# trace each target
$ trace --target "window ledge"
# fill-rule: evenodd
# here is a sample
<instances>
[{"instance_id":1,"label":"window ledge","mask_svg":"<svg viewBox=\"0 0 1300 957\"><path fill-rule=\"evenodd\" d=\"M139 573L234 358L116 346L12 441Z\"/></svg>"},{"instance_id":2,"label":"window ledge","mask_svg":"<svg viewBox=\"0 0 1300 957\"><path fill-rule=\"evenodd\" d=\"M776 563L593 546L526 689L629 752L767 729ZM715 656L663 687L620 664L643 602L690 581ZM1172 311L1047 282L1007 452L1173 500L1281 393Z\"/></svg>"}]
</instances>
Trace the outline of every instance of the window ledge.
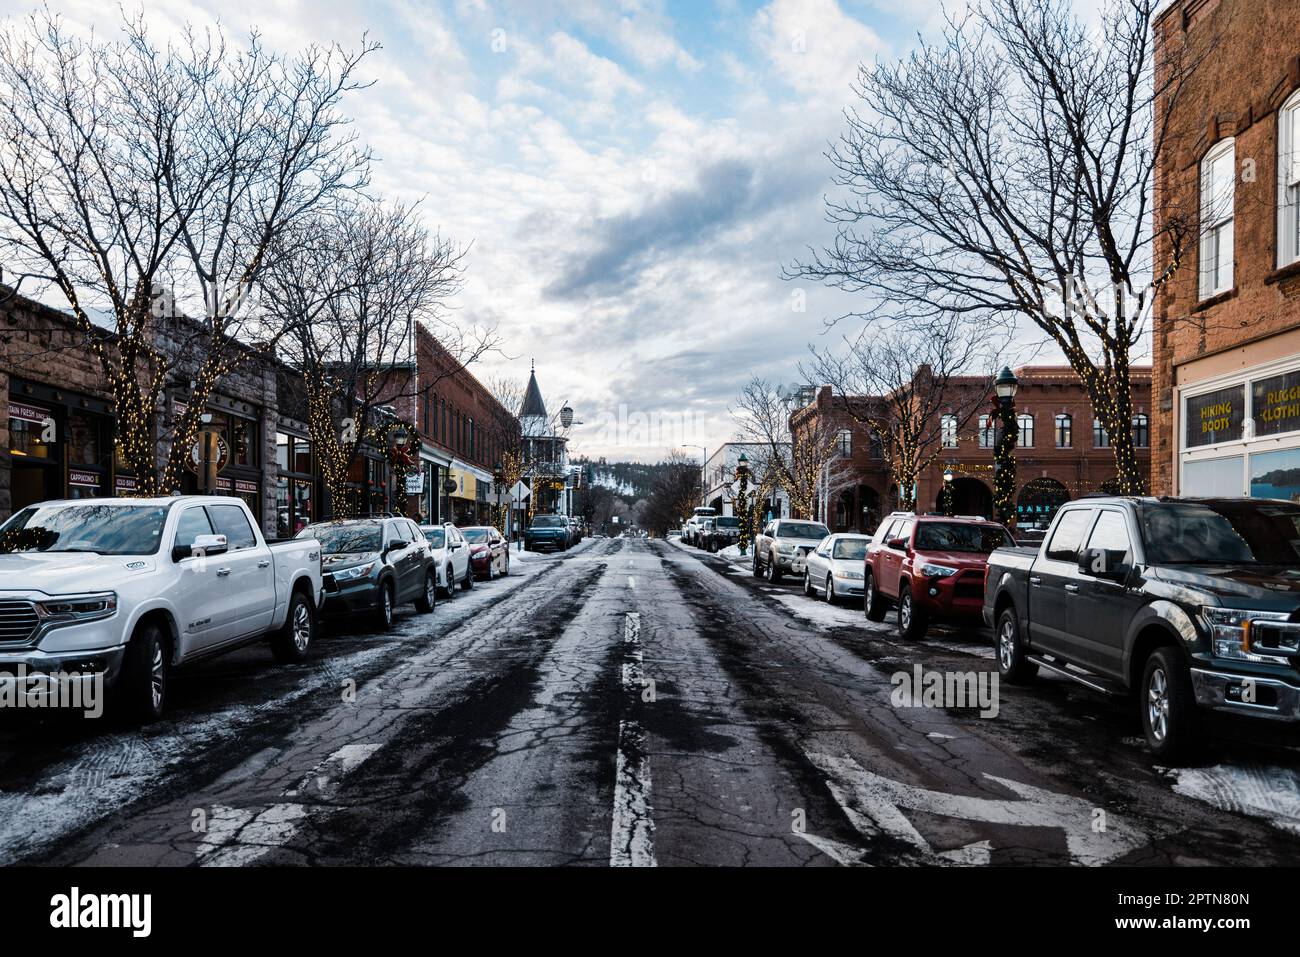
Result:
<instances>
[{"instance_id":1,"label":"window ledge","mask_svg":"<svg viewBox=\"0 0 1300 957\"><path fill-rule=\"evenodd\" d=\"M1200 300L1192 310L1194 314L1216 306L1237 297L1239 290L1235 285L1233 288L1206 298Z\"/></svg>"},{"instance_id":2,"label":"window ledge","mask_svg":"<svg viewBox=\"0 0 1300 957\"><path fill-rule=\"evenodd\" d=\"M1295 277L1300 276L1300 260L1297 261L1276 270L1265 277L1264 281L1266 285L1271 285Z\"/></svg>"}]
</instances>

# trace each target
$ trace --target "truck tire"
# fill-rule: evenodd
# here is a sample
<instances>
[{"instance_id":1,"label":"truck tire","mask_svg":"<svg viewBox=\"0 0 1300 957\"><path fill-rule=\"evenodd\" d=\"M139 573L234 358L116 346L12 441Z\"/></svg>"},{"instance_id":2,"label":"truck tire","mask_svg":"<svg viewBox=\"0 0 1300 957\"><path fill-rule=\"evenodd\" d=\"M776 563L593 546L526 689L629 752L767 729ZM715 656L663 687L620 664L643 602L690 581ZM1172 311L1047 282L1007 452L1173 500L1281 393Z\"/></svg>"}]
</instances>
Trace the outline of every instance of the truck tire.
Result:
<instances>
[{"instance_id":1,"label":"truck tire","mask_svg":"<svg viewBox=\"0 0 1300 957\"><path fill-rule=\"evenodd\" d=\"M759 560L757 551L754 550L752 564L752 576L757 579L762 577L762 571Z\"/></svg>"},{"instance_id":2,"label":"truck tire","mask_svg":"<svg viewBox=\"0 0 1300 957\"><path fill-rule=\"evenodd\" d=\"M913 596L911 582L901 581L897 615L899 635L905 640L916 641L923 639L928 629L928 616L924 610L916 606Z\"/></svg>"},{"instance_id":3,"label":"truck tire","mask_svg":"<svg viewBox=\"0 0 1300 957\"><path fill-rule=\"evenodd\" d=\"M437 580L436 572L430 568L426 573L424 588L422 592L415 602L415 606L418 612L423 613L433 612L436 604Z\"/></svg>"},{"instance_id":4,"label":"truck tire","mask_svg":"<svg viewBox=\"0 0 1300 957\"><path fill-rule=\"evenodd\" d=\"M1153 756L1164 764L1179 765L1189 763L1203 755L1208 739L1196 701L1188 670L1177 649L1169 646L1155 648L1145 665L1138 699L1144 733Z\"/></svg>"},{"instance_id":5,"label":"truck tire","mask_svg":"<svg viewBox=\"0 0 1300 957\"><path fill-rule=\"evenodd\" d=\"M871 571L866 571L864 585L864 610L866 618L873 622L880 622L884 620L887 610L885 599L880 595L879 591L875 586L874 577Z\"/></svg>"},{"instance_id":6,"label":"truck tire","mask_svg":"<svg viewBox=\"0 0 1300 957\"><path fill-rule=\"evenodd\" d=\"M1024 644L1021 640L1019 622L1014 609L1010 607L1003 610L998 619L996 636L998 669L1001 678L1013 684L1022 684L1033 680L1038 672L1038 666L1026 657Z\"/></svg>"},{"instance_id":7,"label":"truck tire","mask_svg":"<svg viewBox=\"0 0 1300 957\"><path fill-rule=\"evenodd\" d=\"M114 693L121 709L128 719L141 723L151 723L159 719L165 710L170 667L165 639L161 627L154 623L146 623L137 628L125 651L120 678Z\"/></svg>"},{"instance_id":8,"label":"truck tire","mask_svg":"<svg viewBox=\"0 0 1300 957\"><path fill-rule=\"evenodd\" d=\"M316 629L316 621L314 609L308 596L298 589L293 593L284 625L272 635L270 643L273 655L277 662L285 664L302 662L307 659Z\"/></svg>"},{"instance_id":9,"label":"truck tire","mask_svg":"<svg viewBox=\"0 0 1300 957\"><path fill-rule=\"evenodd\" d=\"M782 573L777 563L776 555L774 553L769 555L766 565L766 577L768 582L774 584L780 581Z\"/></svg>"},{"instance_id":10,"label":"truck tire","mask_svg":"<svg viewBox=\"0 0 1300 957\"><path fill-rule=\"evenodd\" d=\"M382 631L388 631L393 627L395 598L392 583L386 581L380 584L376 607L373 614L375 629Z\"/></svg>"}]
</instances>

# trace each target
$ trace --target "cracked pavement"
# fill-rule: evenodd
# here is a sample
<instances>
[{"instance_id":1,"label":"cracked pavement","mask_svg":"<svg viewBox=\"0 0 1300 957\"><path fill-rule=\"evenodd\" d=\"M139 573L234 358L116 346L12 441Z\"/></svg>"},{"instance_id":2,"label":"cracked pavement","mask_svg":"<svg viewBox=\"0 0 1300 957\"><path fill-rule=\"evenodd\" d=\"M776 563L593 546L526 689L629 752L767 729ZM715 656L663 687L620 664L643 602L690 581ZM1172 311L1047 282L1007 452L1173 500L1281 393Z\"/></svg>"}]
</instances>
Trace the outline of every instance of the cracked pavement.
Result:
<instances>
[{"instance_id":1,"label":"cracked pavement","mask_svg":"<svg viewBox=\"0 0 1300 957\"><path fill-rule=\"evenodd\" d=\"M395 631L380 635L344 622L320 639L310 664L278 668L260 645L175 676L173 706L162 722L141 730L87 720L6 720L0 727L0 859L6 863L123 865L684 865L1279 864L1297 859L1300 759L1288 740L1262 741L1253 729L1224 728L1228 741L1197 778L1153 766L1139 739L1134 709L1055 679L1000 691L998 715L982 719L977 708L896 707L891 678L916 666L943 672L994 671L986 633L936 627L928 640L910 646L897 638L892 620L870 625L856 608L813 605L791 580L774 587L723 561L671 541L592 540L565 554L513 563L512 575L441 602L430 616L403 609Z\"/></svg>"}]
</instances>

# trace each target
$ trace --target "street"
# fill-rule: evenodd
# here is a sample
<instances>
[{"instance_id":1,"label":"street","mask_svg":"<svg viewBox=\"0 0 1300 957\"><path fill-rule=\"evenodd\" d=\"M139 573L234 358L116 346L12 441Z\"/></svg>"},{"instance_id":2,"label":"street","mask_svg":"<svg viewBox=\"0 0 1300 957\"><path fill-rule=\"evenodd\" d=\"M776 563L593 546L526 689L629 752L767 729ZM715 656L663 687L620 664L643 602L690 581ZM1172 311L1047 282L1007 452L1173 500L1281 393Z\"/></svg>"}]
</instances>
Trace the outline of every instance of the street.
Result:
<instances>
[{"instance_id":1,"label":"street","mask_svg":"<svg viewBox=\"0 0 1300 957\"><path fill-rule=\"evenodd\" d=\"M178 673L165 718L139 730L104 721L8 717L0 730L0 845L4 863L127 865L680 865L1285 864L1300 852L1300 754L1282 741L1258 743L1262 729L1227 727L1207 766L1176 771L1154 767L1143 745L1134 707L1049 676L1028 687L1000 686L995 717L977 709L896 706L893 676L901 673L995 671L988 634L937 627L915 647L898 640L893 618L868 624L858 604L835 607L809 600L790 577L774 587L720 558L662 539L591 539L554 557L514 552L510 576L439 601L431 616L401 608L396 629L382 636L346 622L330 628L305 665L277 666L262 644Z\"/></svg>"}]
</instances>

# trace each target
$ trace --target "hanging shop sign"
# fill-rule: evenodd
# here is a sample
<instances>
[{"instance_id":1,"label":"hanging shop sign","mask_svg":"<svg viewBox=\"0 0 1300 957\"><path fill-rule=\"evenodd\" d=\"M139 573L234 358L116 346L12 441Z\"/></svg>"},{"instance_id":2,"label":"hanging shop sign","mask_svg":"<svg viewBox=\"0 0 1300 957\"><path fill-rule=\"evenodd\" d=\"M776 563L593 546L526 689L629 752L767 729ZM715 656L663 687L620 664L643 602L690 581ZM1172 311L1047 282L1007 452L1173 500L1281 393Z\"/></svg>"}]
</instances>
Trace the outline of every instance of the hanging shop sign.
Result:
<instances>
[{"instance_id":1,"label":"hanging shop sign","mask_svg":"<svg viewBox=\"0 0 1300 957\"><path fill-rule=\"evenodd\" d=\"M130 493L135 491L138 487L137 479L133 476L117 475L114 480L114 487L116 492L120 492Z\"/></svg>"},{"instance_id":2,"label":"hanging shop sign","mask_svg":"<svg viewBox=\"0 0 1300 957\"><path fill-rule=\"evenodd\" d=\"M224 436L217 432L208 430L198 432L195 439L191 446L190 453L186 460L186 468L195 475L199 474L204 460L204 450L206 442L215 442L215 448L214 458L216 465L216 472L222 472L229 461L229 447Z\"/></svg>"},{"instance_id":3,"label":"hanging shop sign","mask_svg":"<svg viewBox=\"0 0 1300 957\"><path fill-rule=\"evenodd\" d=\"M101 476L97 473L79 470L69 470L69 484L73 486L95 488L99 488L101 484Z\"/></svg>"},{"instance_id":4,"label":"hanging shop sign","mask_svg":"<svg viewBox=\"0 0 1300 957\"><path fill-rule=\"evenodd\" d=\"M9 418L34 423L43 423L52 416L50 410L37 406L11 400L9 404Z\"/></svg>"},{"instance_id":5,"label":"hanging shop sign","mask_svg":"<svg viewBox=\"0 0 1300 957\"><path fill-rule=\"evenodd\" d=\"M1244 416L1245 386L1239 385L1191 397L1186 400L1185 449L1229 441L1235 441L1241 439Z\"/></svg>"}]
</instances>

